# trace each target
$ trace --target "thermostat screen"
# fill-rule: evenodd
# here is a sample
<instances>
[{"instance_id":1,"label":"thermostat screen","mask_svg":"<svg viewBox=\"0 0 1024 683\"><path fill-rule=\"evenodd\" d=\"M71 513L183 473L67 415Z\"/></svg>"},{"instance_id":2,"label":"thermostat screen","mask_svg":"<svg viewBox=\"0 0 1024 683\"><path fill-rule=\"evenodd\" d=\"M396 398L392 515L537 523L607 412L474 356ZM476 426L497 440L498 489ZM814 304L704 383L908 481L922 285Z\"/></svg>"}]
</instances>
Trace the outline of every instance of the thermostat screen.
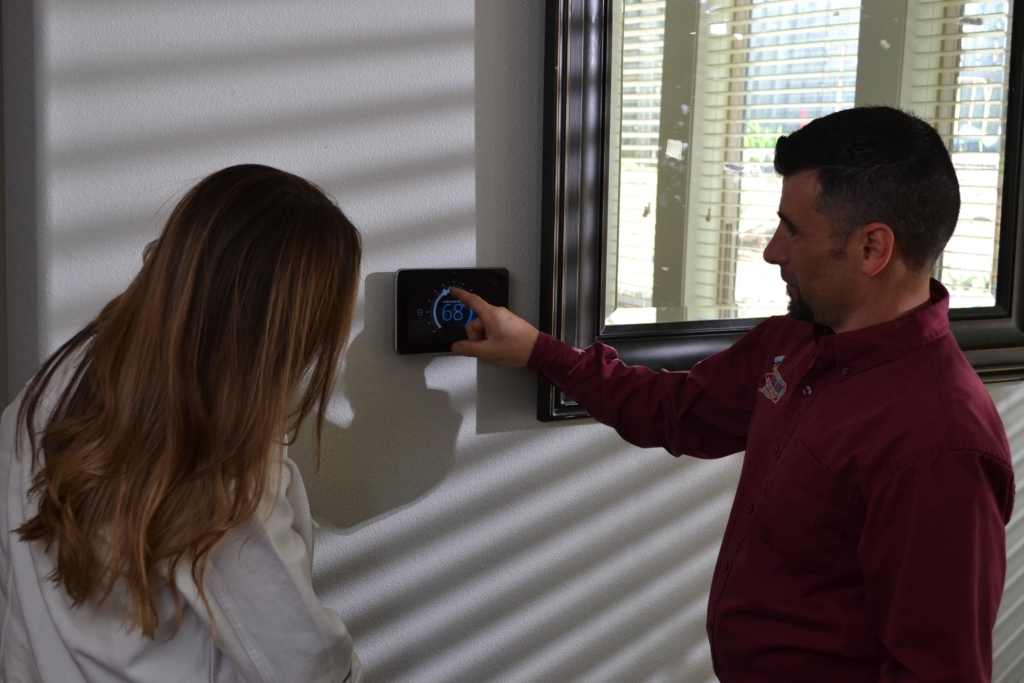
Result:
<instances>
[{"instance_id":1,"label":"thermostat screen","mask_svg":"<svg viewBox=\"0 0 1024 683\"><path fill-rule=\"evenodd\" d=\"M469 269L414 269L398 270L396 277L396 350L401 354L449 352L453 343L468 338L466 327L475 317L474 312L451 294L451 288L456 287L476 294L492 305L508 306L508 271L503 268L473 268Z\"/></svg>"}]
</instances>

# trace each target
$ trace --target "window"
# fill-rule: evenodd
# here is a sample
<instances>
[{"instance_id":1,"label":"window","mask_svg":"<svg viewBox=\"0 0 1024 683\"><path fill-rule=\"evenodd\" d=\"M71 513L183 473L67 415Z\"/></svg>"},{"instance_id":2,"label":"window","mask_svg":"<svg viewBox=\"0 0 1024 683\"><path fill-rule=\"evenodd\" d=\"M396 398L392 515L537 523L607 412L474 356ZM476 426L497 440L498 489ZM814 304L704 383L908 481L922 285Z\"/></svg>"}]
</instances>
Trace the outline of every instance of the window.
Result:
<instances>
[{"instance_id":1,"label":"window","mask_svg":"<svg viewBox=\"0 0 1024 683\"><path fill-rule=\"evenodd\" d=\"M776 270L760 257L775 228L781 182L772 169L775 141L813 119L856 104L858 77L869 80L874 70L893 66L885 60L858 61L861 23L872 21L858 0L722 0L716 4L673 2L670 29L696 28L701 56L669 63L683 74L665 75L663 61L640 67L635 56L613 52L613 69L621 70L621 100L612 95L613 117L620 122L617 168L610 186L608 275L616 279L605 294L606 324L617 325L730 318L756 318L785 312L787 301ZM950 289L953 307L992 307L995 302L998 233L1009 36L1009 2L950 2L946 0L907 0L901 10L910 15L898 24L906 46L901 69L904 86L887 94L885 102L918 112L944 135L960 176L964 204L961 222L934 274ZM660 92L662 85L637 86L636 82L684 81L695 73L704 84L678 114L692 115L694 134L660 138L660 127L639 128L640 113L657 121L676 112L662 109L661 98L635 99L629 95ZM665 16L666 2L625 2L623 18L615 17L612 40L625 46L641 41L664 53L667 21L649 22L649 13ZM667 158L692 163L687 188L672 187L672 197L658 196L659 148ZM657 258L658 206L667 206L680 191L687 193L685 214L675 211L659 225L662 231L686 233L671 256ZM673 269L680 275L666 286L680 291L656 298L655 275ZM884 51L894 50L895 37L879 42ZM629 14L634 5L648 14ZM891 22L887 13L875 20Z\"/></svg>"},{"instance_id":2,"label":"window","mask_svg":"<svg viewBox=\"0 0 1024 683\"><path fill-rule=\"evenodd\" d=\"M934 273L951 291L953 329L962 347L984 378L1024 376L1024 278L1014 278L1020 222L1021 48L1012 42L1013 1L907 0L550 0L547 99L543 329L581 347L598 340L614 345L626 361L680 370L733 342L764 316L782 313L788 301L776 268L764 263L761 254L774 231L781 184L773 170L774 141L815 118L857 105L888 104L913 111L937 128L951 153L961 184L962 208L958 226ZM541 387L539 415L543 420L577 415L581 412L548 387Z\"/></svg>"}]
</instances>

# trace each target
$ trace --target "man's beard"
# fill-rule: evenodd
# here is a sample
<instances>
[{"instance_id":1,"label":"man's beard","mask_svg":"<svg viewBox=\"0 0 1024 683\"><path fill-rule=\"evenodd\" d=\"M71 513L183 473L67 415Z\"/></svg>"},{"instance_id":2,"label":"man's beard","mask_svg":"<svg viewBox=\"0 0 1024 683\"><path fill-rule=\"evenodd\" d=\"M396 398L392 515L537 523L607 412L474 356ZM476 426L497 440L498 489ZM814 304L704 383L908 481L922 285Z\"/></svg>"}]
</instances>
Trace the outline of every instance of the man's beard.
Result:
<instances>
[{"instance_id":1,"label":"man's beard","mask_svg":"<svg viewBox=\"0 0 1024 683\"><path fill-rule=\"evenodd\" d=\"M804 298L799 295L799 292L794 286L795 294L790 294L790 300L788 306L788 313L795 320L813 323L817 322L813 312Z\"/></svg>"}]
</instances>

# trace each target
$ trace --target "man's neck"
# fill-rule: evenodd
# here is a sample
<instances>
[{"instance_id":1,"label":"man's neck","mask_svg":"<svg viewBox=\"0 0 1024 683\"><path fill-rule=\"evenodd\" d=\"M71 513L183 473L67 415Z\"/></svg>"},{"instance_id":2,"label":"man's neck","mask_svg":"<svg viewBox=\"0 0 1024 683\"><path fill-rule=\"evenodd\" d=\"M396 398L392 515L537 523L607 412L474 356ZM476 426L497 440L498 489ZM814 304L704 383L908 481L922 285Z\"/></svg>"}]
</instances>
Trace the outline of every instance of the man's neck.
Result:
<instances>
[{"instance_id":1,"label":"man's neck","mask_svg":"<svg viewBox=\"0 0 1024 683\"><path fill-rule=\"evenodd\" d=\"M929 277L915 279L899 287L879 287L856 309L848 315L841 328L835 328L835 333L848 332L888 322L925 308L932 303Z\"/></svg>"}]
</instances>

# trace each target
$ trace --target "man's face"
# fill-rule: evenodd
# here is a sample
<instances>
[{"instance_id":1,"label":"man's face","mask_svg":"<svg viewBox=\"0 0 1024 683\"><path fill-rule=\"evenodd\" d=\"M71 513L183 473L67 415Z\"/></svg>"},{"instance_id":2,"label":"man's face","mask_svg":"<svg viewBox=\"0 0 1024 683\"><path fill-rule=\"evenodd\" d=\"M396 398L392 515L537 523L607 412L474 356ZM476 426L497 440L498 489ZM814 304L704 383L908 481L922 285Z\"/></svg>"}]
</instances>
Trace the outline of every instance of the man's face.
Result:
<instances>
[{"instance_id":1,"label":"man's face","mask_svg":"<svg viewBox=\"0 0 1024 683\"><path fill-rule=\"evenodd\" d=\"M813 208L819 190L816 172L808 172L784 178L779 211L780 223L763 254L765 261L779 266L790 299L789 312L794 319L817 323L834 328L840 327L853 306L856 291L852 258L842 246L838 246L833 238L828 219Z\"/></svg>"}]
</instances>

